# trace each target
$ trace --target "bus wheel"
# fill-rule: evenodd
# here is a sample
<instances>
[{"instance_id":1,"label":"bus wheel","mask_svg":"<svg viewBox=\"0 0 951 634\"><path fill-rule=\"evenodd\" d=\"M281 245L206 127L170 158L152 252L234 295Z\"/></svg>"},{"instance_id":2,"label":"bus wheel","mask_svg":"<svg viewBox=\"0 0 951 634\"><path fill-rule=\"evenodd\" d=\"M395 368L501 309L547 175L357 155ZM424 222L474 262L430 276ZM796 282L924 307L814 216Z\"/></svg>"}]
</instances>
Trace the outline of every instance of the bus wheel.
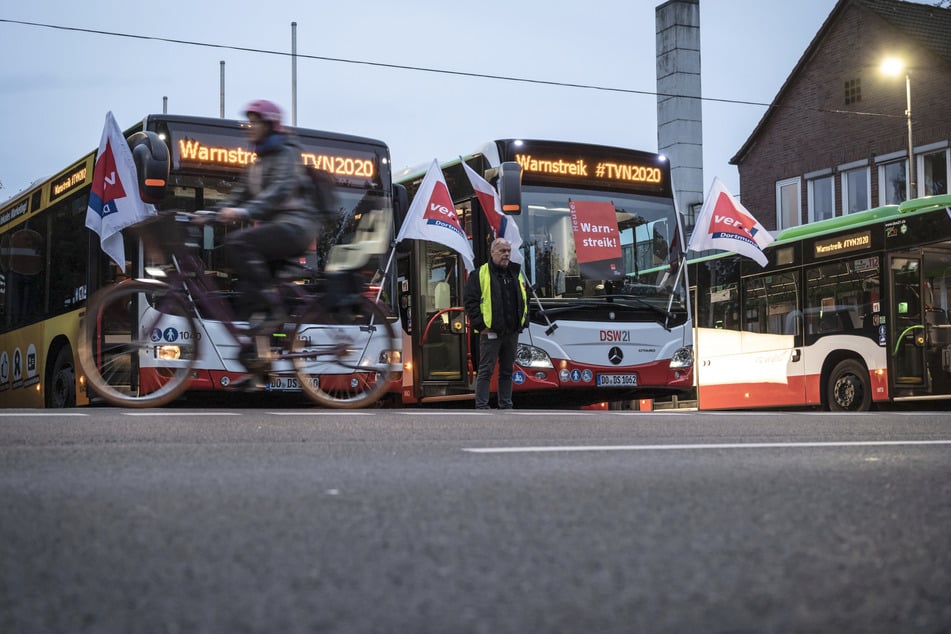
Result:
<instances>
[{"instance_id":1,"label":"bus wheel","mask_svg":"<svg viewBox=\"0 0 951 634\"><path fill-rule=\"evenodd\" d=\"M868 372L862 364L852 359L847 359L840 362L835 366L828 379L826 400L829 411L868 411L871 406L871 390Z\"/></svg>"},{"instance_id":2,"label":"bus wheel","mask_svg":"<svg viewBox=\"0 0 951 634\"><path fill-rule=\"evenodd\" d=\"M58 353L53 365L46 394L46 407L51 408L68 408L76 406L75 375L72 352L70 346L64 346Z\"/></svg>"}]
</instances>

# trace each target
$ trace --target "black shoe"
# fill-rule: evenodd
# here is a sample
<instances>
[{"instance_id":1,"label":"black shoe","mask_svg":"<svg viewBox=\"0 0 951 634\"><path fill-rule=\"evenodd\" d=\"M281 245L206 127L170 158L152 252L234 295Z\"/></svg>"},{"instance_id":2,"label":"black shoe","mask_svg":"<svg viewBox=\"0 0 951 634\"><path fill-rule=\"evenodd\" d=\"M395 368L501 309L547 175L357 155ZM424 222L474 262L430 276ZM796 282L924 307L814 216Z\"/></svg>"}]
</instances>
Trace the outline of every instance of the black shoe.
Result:
<instances>
[{"instance_id":1,"label":"black shoe","mask_svg":"<svg viewBox=\"0 0 951 634\"><path fill-rule=\"evenodd\" d=\"M265 387L265 382L263 378L256 374L247 374L230 383L228 387L231 391L250 392L255 392L263 390Z\"/></svg>"}]
</instances>

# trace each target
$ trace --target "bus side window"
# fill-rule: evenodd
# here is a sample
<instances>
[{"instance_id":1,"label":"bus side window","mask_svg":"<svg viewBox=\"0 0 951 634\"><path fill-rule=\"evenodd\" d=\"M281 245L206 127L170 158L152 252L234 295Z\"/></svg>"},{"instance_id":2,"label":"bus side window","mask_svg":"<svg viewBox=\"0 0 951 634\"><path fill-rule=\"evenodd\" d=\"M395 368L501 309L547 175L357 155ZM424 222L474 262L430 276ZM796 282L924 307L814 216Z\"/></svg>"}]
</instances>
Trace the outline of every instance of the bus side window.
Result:
<instances>
[{"instance_id":1,"label":"bus side window","mask_svg":"<svg viewBox=\"0 0 951 634\"><path fill-rule=\"evenodd\" d=\"M789 335L797 335L801 334L803 321L802 316L802 312L797 309L790 312L785 315L783 323L783 330L782 334Z\"/></svg>"},{"instance_id":2,"label":"bus side window","mask_svg":"<svg viewBox=\"0 0 951 634\"><path fill-rule=\"evenodd\" d=\"M836 332L840 330L839 318L837 312L826 312L820 317L819 324L819 333L825 333Z\"/></svg>"}]
</instances>

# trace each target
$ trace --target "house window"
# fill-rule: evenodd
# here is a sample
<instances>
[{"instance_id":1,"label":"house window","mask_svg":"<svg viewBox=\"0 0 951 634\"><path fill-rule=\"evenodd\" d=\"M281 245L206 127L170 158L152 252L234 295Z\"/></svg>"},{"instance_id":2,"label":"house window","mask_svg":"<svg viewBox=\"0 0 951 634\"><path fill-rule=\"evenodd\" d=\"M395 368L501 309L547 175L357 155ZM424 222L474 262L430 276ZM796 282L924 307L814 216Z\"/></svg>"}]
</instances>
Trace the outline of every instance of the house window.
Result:
<instances>
[{"instance_id":1,"label":"house window","mask_svg":"<svg viewBox=\"0 0 951 634\"><path fill-rule=\"evenodd\" d=\"M843 212L847 214L865 210L870 208L870 180L868 167L842 171L842 190Z\"/></svg>"},{"instance_id":2,"label":"house window","mask_svg":"<svg viewBox=\"0 0 951 634\"><path fill-rule=\"evenodd\" d=\"M859 77L845 82L845 99L844 103L847 105L858 103L861 99L861 85Z\"/></svg>"},{"instance_id":3,"label":"house window","mask_svg":"<svg viewBox=\"0 0 951 634\"><path fill-rule=\"evenodd\" d=\"M949 193L948 184L949 158L949 150L945 149L940 151L929 153L922 156L922 171L918 180L924 185L924 195L929 196Z\"/></svg>"},{"instance_id":4,"label":"house window","mask_svg":"<svg viewBox=\"0 0 951 634\"><path fill-rule=\"evenodd\" d=\"M834 217L835 213L835 204L834 177L831 174L808 180L808 206L809 222L820 221Z\"/></svg>"},{"instance_id":5,"label":"house window","mask_svg":"<svg viewBox=\"0 0 951 634\"><path fill-rule=\"evenodd\" d=\"M881 203L885 205L894 204L899 204L907 199L907 161L903 160L886 163L879 166L879 199Z\"/></svg>"},{"instance_id":6,"label":"house window","mask_svg":"<svg viewBox=\"0 0 951 634\"><path fill-rule=\"evenodd\" d=\"M800 194L801 182L800 176L776 182L776 191L777 229L783 229L801 225L801 198Z\"/></svg>"}]
</instances>

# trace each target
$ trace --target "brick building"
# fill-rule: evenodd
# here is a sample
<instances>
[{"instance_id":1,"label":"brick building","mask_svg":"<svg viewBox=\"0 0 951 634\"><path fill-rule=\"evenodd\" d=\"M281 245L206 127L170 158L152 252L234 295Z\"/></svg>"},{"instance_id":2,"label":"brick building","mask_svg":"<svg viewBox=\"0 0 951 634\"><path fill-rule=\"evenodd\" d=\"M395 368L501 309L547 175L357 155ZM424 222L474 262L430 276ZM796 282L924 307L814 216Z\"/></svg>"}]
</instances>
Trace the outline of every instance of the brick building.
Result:
<instances>
[{"instance_id":1,"label":"brick building","mask_svg":"<svg viewBox=\"0 0 951 634\"><path fill-rule=\"evenodd\" d=\"M907 157L909 144L906 111L906 72L910 81L915 184L911 197L947 193L951 154L951 9L897 0L839 0L746 142L729 162L738 166L742 202L768 230L776 230L903 200L909 196ZM890 56L901 59L907 67L897 76L887 76L881 69L882 60Z\"/></svg>"}]
</instances>

